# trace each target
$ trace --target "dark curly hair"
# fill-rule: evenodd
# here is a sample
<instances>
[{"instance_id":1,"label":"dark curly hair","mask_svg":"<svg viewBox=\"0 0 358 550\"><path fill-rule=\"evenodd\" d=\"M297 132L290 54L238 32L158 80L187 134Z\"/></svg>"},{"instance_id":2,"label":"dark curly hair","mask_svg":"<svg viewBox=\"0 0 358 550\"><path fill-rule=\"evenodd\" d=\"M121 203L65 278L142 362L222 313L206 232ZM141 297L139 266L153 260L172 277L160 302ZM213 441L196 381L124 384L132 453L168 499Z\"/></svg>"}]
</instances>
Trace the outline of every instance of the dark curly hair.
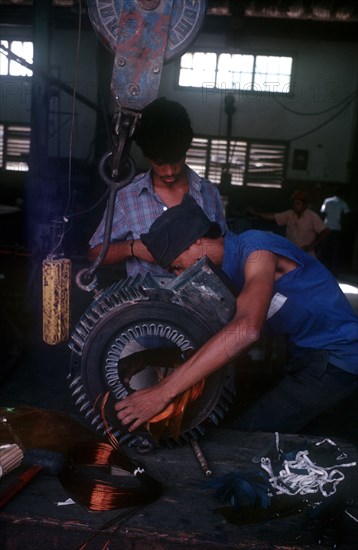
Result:
<instances>
[{"instance_id":1,"label":"dark curly hair","mask_svg":"<svg viewBox=\"0 0 358 550\"><path fill-rule=\"evenodd\" d=\"M154 161L159 161L165 163L174 163L184 158L193 138L193 132L188 114L184 107L179 103L162 97L155 100L143 109L139 127L134 137L135 141L142 151L144 156Z\"/></svg>"}]
</instances>

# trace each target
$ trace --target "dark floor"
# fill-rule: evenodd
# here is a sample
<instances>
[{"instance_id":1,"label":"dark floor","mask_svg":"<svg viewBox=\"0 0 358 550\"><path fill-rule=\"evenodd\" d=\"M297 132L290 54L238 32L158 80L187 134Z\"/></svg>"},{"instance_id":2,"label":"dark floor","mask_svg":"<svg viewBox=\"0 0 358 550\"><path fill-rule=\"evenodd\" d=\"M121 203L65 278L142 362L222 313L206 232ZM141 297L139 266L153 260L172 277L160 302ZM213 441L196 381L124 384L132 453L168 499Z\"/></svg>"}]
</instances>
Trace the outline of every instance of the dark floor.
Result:
<instances>
[{"instance_id":1,"label":"dark floor","mask_svg":"<svg viewBox=\"0 0 358 550\"><path fill-rule=\"evenodd\" d=\"M0 356L1 360L0 375L0 407L14 407L27 406L58 410L68 413L84 422L73 402L69 389L67 380L70 352L66 343L51 346L42 342L41 325L41 269L38 264L34 266L26 254L12 252L0 254L1 263L0 271L3 275L0 285L1 306L0 311L1 330L0 339ZM343 438L358 445L358 400L356 395L319 418L302 432L309 434ZM260 362L254 363L253 368L241 370L241 386L244 390L238 398L250 402L271 383L275 375L275 371L265 372ZM72 300L72 317L74 325L93 298L92 294L85 293L73 285ZM339 280L357 286L357 277L352 273L344 272ZM348 296L358 314L358 300L357 289ZM84 261L78 260L73 262L74 274L85 265ZM116 277L118 273L113 272L111 276ZM107 275L109 283L111 275Z\"/></svg>"}]
</instances>

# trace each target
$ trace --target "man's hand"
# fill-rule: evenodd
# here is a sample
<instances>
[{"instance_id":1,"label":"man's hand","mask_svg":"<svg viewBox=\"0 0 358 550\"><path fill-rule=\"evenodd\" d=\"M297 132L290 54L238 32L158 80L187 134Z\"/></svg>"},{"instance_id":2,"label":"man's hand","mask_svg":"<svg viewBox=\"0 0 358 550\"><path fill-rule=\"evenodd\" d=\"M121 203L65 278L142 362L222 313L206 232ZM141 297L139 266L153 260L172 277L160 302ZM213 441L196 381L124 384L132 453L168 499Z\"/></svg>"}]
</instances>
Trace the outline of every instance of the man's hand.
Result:
<instances>
[{"instance_id":1,"label":"man's hand","mask_svg":"<svg viewBox=\"0 0 358 550\"><path fill-rule=\"evenodd\" d=\"M124 399L116 403L115 408L118 418L123 425L128 427L128 431L131 432L138 428L144 423L148 421L163 410L168 405L169 401L165 397L161 384L154 385L154 387L136 391Z\"/></svg>"},{"instance_id":2,"label":"man's hand","mask_svg":"<svg viewBox=\"0 0 358 550\"><path fill-rule=\"evenodd\" d=\"M171 400L165 397L164 389L166 380L164 375L163 381L150 388L138 390L117 403L115 406L118 418L124 426L129 426L128 431L133 431L146 422L150 420L165 409ZM148 349L135 353L120 360L118 364L119 374L123 381L128 384L132 376L140 371L147 366L174 370L196 352L192 349L188 349L182 352L178 347L174 346L169 348L162 348Z\"/></svg>"}]
</instances>

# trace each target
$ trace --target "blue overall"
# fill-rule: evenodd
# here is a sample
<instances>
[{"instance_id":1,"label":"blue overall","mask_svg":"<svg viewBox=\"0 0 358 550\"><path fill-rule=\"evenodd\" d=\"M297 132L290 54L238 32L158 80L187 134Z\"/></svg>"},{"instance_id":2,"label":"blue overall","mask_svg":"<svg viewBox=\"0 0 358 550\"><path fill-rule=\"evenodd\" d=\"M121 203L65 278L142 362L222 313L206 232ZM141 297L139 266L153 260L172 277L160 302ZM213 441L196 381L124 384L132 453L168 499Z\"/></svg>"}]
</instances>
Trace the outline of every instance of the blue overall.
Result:
<instances>
[{"instance_id":1,"label":"blue overall","mask_svg":"<svg viewBox=\"0 0 358 550\"><path fill-rule=\"evenodd\" d=\"M225 248L222 268L241 290L244 283L244 269L248 256L253 254L248 261L255 261L261 250L267 250L294 260L297 264L296 268L278 279L274 285L272 299L264 329L270 334L284 336L287 342L288 362L284 369L284 376L280 382L234 421L231 427L243 430L296 432L314 418L358 389L358 318L333 276L321 263L307 254L283 237L269 232L251 230L238 235L228 232L225 238Z\"/></svg>"}]
</instances>

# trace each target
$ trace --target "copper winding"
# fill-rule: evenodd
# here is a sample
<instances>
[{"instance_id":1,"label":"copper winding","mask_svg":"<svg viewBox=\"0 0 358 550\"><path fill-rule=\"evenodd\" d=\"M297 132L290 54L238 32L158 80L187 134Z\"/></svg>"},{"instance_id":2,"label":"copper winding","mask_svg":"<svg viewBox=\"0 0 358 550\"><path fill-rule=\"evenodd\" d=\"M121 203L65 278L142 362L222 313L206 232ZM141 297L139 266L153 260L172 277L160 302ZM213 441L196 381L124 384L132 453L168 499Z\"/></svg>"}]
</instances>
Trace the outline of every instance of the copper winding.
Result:
<instances>
[{"instance_id":1,"label":"copper winding","mask_svg":"<svg viewBox=\"0 0 358 550\"><path fill-rule=\"evenodd\" d=\"M185 411L185 409L189 402L196 399L201 395L204 385L204 381L200 381L193 386L187 390L177 398L162 411L150 419L149 423L156 423L169 418L174 418L178 416L182 416Z\"/></svg>"},{"instance_id":2,"label":"copper winding","mask_svg":"<svg viewBox=\"0 0 358 550\"><path fill-rule=\"evenodd\" d=\"M107 443L89 443L76 446L67 454L65 467L61 477L61 482L73 497L75 501L94 511L102 511L141 505L148 503L158 498L161 494L161 485L146 473L145 470L123 453L115 449ZM137 485L123 486L123 477L112 475L111 470L112 465L134 475L137 481Z\"/></svg>"},{"instance_id":3,"label":"copper winding","mask_svg":"<svg viewBox=\"0 0 358 550\"><path fill-rule=\"evenodd\" d=\"M177 439L180 435L183 417L187 407L190 403L198 398L201 395L206 381L202 380L184 392L179 396L160 413L150 419L148 423L148 431L154 436L159 437L164 430L166 430L168 436ZM153 427L153 424L158 424L157 426Z\"/></svg>"},{"instance_id":4,"label":"copper winding","mask_svg":"<svg viewBox=\"0 0 358 550\"><path fill-rule=\"evenodd\" d=\"M160 483L146 473L145 469L132 460L124 453L115 437L107 420L105 411L110 395L110 391L97 397L95 406L99 406L110 444L102 442L83 444L78 445L71 449L66 458L66 464L60 479L64 486L78 503L93 511L103 511L121 508L138 507L153 501L161 496L162 489ZM172 436L179 437L182 419L189 402L199 397L203 390L205 382L201 381L182 394L161 413L152 418L148 424L150 428L156 424L170 430ZM122 476L111 475L111 467L116 467L135 476L136 485L124 486Z\"/></svg>"},{"instance_id":5,"label":"copper winding","mask_svg":"<svg viewBox=\"0 0 358 550\"><path fill-rule=\"evenodd\" d=\"M119 445L118 441L114 435L111 428L110 424L108 423L105 410L110 396L110 392L108 391L100 402L100 407L101 417L104 423L106 430L107 436L113 448L120 452L124 454ZM94 407L96 407L96 403L99 401L102 396L98 396L94 405Z\"/></svg>"},{"instance_id":6,"label":"copper winding","mask_svg":"<svg viewBox=\"0 0 358 550\"><path fill-rule=\"evenodd\" d=\"M124 453L112 431L111 427L106 417L106 409L110 395L110 391L103 395L99 395L96 400L94 406L99 407L110 444L106 443L91 443L78 445L69 452L66 458L66 464L61 480L66 489L71 493L76 501L94 511L102 511L141 505L159 498L161 491L161 485L150 476ZM199 397L203 390L205 381L200 381L181 395L162 412L151 419L148 424L148 431L152 431L153 425L158 425L157 435L166 429L172 437L179 438L183 416L189 403ZM111 466L116 466L135 476L140 486L123 487L123 480L110 474Z\"/></svg>"},{"instance_id":7,"label":"copper winding","mask_svg":"<svg viewBox=\"0 0 358 550\"><path fill-rule=\"evenodd\" d=\"M180 436L183 418L188 405L195 400L201 395L205 385L205 380L201 380L180 395L161 412L150 419L147 424L147 430L155 439L159 439L162 435L176 439ZM105 426L107 435L111 444L115 449L119 450L119 445L117 440L113 433L106 416L106 408L111 392L107 392L104 396L98 395L93 408L99 407L102 419ZM158 372L158 377L161 375Z\"/></svg>"}]
</instances>

